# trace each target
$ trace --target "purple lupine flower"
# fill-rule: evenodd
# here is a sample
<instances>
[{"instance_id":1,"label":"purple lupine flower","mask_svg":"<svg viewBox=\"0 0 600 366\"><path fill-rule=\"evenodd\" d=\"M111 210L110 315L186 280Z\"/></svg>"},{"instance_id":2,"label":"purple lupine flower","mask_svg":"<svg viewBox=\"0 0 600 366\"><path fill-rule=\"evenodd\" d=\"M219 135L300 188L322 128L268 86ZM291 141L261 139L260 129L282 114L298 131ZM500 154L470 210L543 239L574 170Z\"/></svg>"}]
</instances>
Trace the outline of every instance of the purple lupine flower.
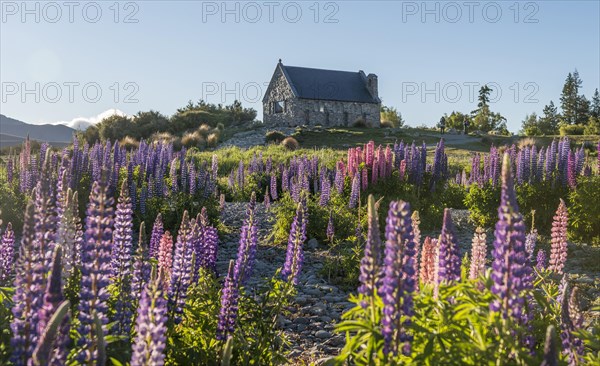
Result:
<instances>
[{"instance_id":1,"label":"purple lupine flower","mask_svg":"<svg viewBox=\"0 0 600 366\"><path fill-rule=\"evenodd\" d=\"M136 325L136 336L133 342L132 349L132 353L131 366L138 366L155 365L160 366L164 365L165 357L167 325L167 304L162 291L160 277L144 288L138 305Z\"/></svg>"},{"instance_id":2,"label":"purple lupine flower","mask_svg":"<svg viewBox=\"0 0 600 366\"><path fill-rule=\"evenodd\" d=\"M237 317L238 307L239 289L236 282L237 282L234 278L234 263L232 259L230 263L227 276L224 283L221 296L221 305L217 328L216 339L223 341L230 337L235 332L235 325Z\"/></svg>"},{"instance_id":3,"label":"purple lupine flower","mask_svg":"<svg viewBox=\"0 0 600 366\"><path fill-rule=\"evenodd\" d=\"M560 318L561 337L563 353L567 359L568 365L571 366L575 366L581 364L581 357L584 352L584 346L582 340L577 337L574 333L577 330L582 327L583 319L580 313L575 290L571 291L570 286L564 275L563 280L564 284L560 298L561 309Z\"/></svg>"},{"instance_id":4,"label":"purple lupine flower","mask_svg":"<svg viewBox=\"0 0 600 366\"><path fill-rule=\"evenodd\" d=\"M87 210L86 227L82 251L81 278L81 293L78 318L80 322L79 331L80 336L78 345L83 350L77 357L79 362L93 363L98 360L97 337L94 329L95 317L99 319L102 325L102 331L106 336L107 332L106 326L108 322L107 314L108 310L107 302L109 297L107 289L110 283L111 265L110 250L112 242L113 204L113 198L107 195L108 187L105 181L102 179L93 183Z\"/></svg>"},{"instance_id":5,"label":"purple lupine flower","mask_svg":"<svg viewBox=\"0 0 600 366\"><path fill-rule=\"evenodd\" d=\"M35 346L38 340L37 323L38 313L43 304L44 283L42 278L33 274L37 267L43 267L44 259L36 249L35 214L35 206L30 200L25 211L23 233L17 261L15 268L15 276L13 301L14 305L12 309L13 319L10 326L13 334L11 341L12 354L11 360L14 365L25 365L31 357Z\"/></svg>"},{"instance_id":6,"label":"purple lupine flower","mask_svg":"<svg viewBox=\"0 0 600 366\"><path fill-rule=\"evenodd\" d=\"M248 204L244 224L241 229L239 243L238 251L233 274L236 285L243 286L250 276L252 272L258 239L258 229L257 220L255 215L256 205L256 196L255 192L252 192L251 198Z\"/></svg>"},{"instance_id":7,"label":"purple lupine flower","mask_svg":"<svg viewBox=\"0 0 600 366\"><path fill-rule=\"evenodd\" d=\"M2 237L0 244L0 283L4 284L10 277L11 279L14 269L14 245L15 239L14 232L12 229L12 224L8 223L7 227Z\"/></svg>"},{"instance_id":8,"label":"purple lupine flower","mask_svg":"<svg viewBox=\"0 0 600 366\"><path fill-rule=\"evenodd\" d=\"M527 262L527 253L525 249L525 228L521 214L519 213L511 171L509 155L505 153L503 161L501 197L498 212L499 219L496 225L493 255L492 274L492 292L499 297L490 306L491 310L501 312L503 317L511 317L518 323L525 323L528 319L524 312L526 297L523 293L532 288L531 269Z\"/></svg>"},{"instance_id":9,"label":"purple lupine flower","mask_svg":"<svg viewBox=\"0 0 600 366\"><path fill-rule=\"evenodd\" d=\"M551 249L549 266L549 270L562 274L567 258L567 235L568 215L566 206L563 200L561 199L553 220L551 232Z\"/></svg>"},{"instance_id":10,"label":"purple lupine flower","mask_svg":"<svg viewBox=\"0 0 600 366\"><path fill-rule=\"evenodd\" d=\"M539 271L545 270L547 265L547 260L546 262L547 256L546 258L546 253L543 249L539 249L537 254L536 261L536 269Z\"/></svg>"},{"instance_id":11,"label":"purple lupine flower","mask_svg":"<svg viewBox=\"0 0 600 366\"><path fill-rule=\"evenodd\" d=\"M328 223L326 230L326 234L327 238L330 242L333 242L335 231L333 219L333 215L331 211L330 212Z\"/></svg>"},{"instance_id":12,"label":"purple lupine flower","mask_svg":"<svg viewBox=\"0 0 600 366\"><path fill-rule=\"evenodd\" d=\"M169 311L173 320L177 324L181 321L181 317L187 296L187 291L191 283L192 261L193 254L192 241L192 228L187 210L185 211L180 225L175 248L175 252L173 260L173 267L171 277L171 281L168 292L168 299Z\"/></svg>"},{"instance_id":13,"label":"purple lupine flower","mask_svg":"<svg viewBox=\"0 0 600 366\"><path fill-rule=\"evenodd\" d=\"M525 244L525 248L527 252L529 261L530 260L531 262L533 259L534 254L538 236L538 233L536 229L535 229L532 224L532 230L526 235Z\"/></svg>"},{"instance_id":14,"label":"purple lupine flower","mask_svg":"<svg viewBox=\"0 0 600 366\"><path fill-rule=\"evenodd\" d=\"M270 194L273 201L275 201L278 199L277 184L277 178L274 172L271 173L270 184Z\"/></svg>"},{"instance_id":15,"label":"purple lupine flower","mask_svg":"<svg viewBox=\"0 0 600 366\"><path fill-rule=\"evenodd\" d=\"M345 175L344 165L343 161L338 161L336 165L335 177L334 184L336 189L339 194L343 194Z\"/></svg>"},{"instance_id":16,"label":"purple lupine flower","mask_svg":"<svg viewBox=\"0 0 600 366\"><path fill-rule=\"evenodd\" d=\"M444 211L442 230L438 241L439 245L438 270L438 283L445 281L449 282L456 281L460 281L461 269L461 262L458 244L451 215L450 209L446 208Z\"/></svg>"},{"instance_id":17,"label":"purple lupine flower","mask_svg":"<svg viewBox=\"0 0 600 366\"><path fill-rule=\"evenodd\" d=\"M147 242L145 236L145 224L143 221L138 229L139 235L137 244L137 248L133 257L133 274L131 283L132 289L132 294L135 302L139 301L140 295L150 278L151 266L149 259Z\"/></svg>"},{"instance_id":18,"label":"purple lupine flower","mask_svg":"<svg viewBox=\"0 0 600 366\"><path fill-rule=\"evenodd\" d=\"M374 295L378 288L383 275L383 250L380 235L378 215L373 195L369 195L367 205L367 216L368 228L367 237L364 254L360 264L360 273L359 280L361 284L358 289L358 292L366 296L371 297ZM361 305L365 307L366 303Z\"/></svg>"},{"instance_id":19,"label":"purple lupine flower","mask_svg":"<svg viewBox=\"0 0 600 366\"><path fill-rule=\"evenodd\" d=\"M390 207L386 221L386 237L384 267L384 275L379 292L383 302L382 330L381 330L384 341L384 354L397 355L402 342L402 353L410 356L412 336L407 331L406 327L410 325L413 312L413 302L412 295L416 288L414 277L415 273L414 251L414 238L411 219L410 204L403 201L395 201L390 203Z\"/></svg>"},{"instance_id":20,"label":"purple lupine flower","mask_svg":"<svg viewBox=\"0 0 600 366\"><path fill-rule=\"evenodd\" d=\"M269 187L268 185L265 189L264 200L264 205L266 210L268 210L270 207L270 202L271 204L269 191Z\"/></svg>"},{"instance_id":21,"label":"purple lupine flower","mask_svg":"<svg viewBox=\"0 0 600 366\"><path fill-rule=\"evenodd\" d=\"M323 207L325 206L329 203L330 197L330 190L331 186L329 178L324 174L323 177L321 185L321 192L320 196L319 205Z\"/></svg>"},{"instance_id":22,"label":"purple lupine flower","mask_svg":"<svg viewBox=\"0 0 600 366\"><path fill-rule=\"evenodd\" d=\"M360 191L360 184L358 175L355 175L352 181L352 186L350 196L349 204L349 208L355 208L357 205L359 197Z\"/></svg>"},{"instance_id":23,"label":"purple lupine flower","mask_svg":"<svg viewBox=\"0 0 600 366\"><path fill-rule=\"evenodd\" d=\"M62 255L62 248L57 244L54 253L52 267L48 279L42 307L39 314L39 321L38 326L39 334L43 334L48 323L54 313L64 299L62 291ZM68 315L62 322L53 343L50 357L48 361L48 365L56 366L63 365L67 362L68 348L70 344L70 323Z\"/></svg>"},{"instance_id":24,"label":"purple lupine flower","mask_svg":"<svg viewBox=\"0 0 600 366\"><path fill-rule=\"evenodd\" d=\"M162 219L162 214L158 213L154 223L150 239L149 248L149 256L152 258L157 258L159 245L161 239L164 233L164 227Z\"/></svg>"},{"instance_id":25,"label":"purple lupine flower","mask_svg":"<svg viewBox=\"0 0 600 366\"><path fill-rule=\"evenodd\" d=\"M112 281L116 288L117 295L114 307L115 313L114 319L116 322L116 334L127 336L130 333L133 310L130 305L132 301L131 296L132 257L133 225L133 211L131 205L131 201L128 195L127 182L123 181L117 205L114 223L112 256Z\"/></svg>"},{"instance_id":26,"label":"purple lupine flower","mask_svg":"<svg viewBox=\"0 0 600 366\"><path fill-rule=\"evenodd\" d=\"M296 214L292 223L289 235L288 243L285 263L281 273L282 278L287 281L291 281L294 285L298 285L298 280L299 274L302 268L304 258L303 247L306 237L307 219L304 206L306 203L303 198L297 207Z\"/></svg>"}]
</instances>

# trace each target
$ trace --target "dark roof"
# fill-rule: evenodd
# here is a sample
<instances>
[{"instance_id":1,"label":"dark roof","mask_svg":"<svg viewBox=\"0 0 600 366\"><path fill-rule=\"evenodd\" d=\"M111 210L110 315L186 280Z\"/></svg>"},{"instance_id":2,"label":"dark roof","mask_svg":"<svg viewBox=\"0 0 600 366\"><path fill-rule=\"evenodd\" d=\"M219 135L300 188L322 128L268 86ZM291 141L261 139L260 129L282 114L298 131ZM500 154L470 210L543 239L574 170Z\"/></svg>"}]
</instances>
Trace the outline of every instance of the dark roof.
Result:
<instances>
[{"instance_id":1,"label":"dark roof","mask_svg":"<svg viewBox=\"0 0 600 366\"><path fill-rule=\"evenodd\" d=\"M367 88L365 79L360 72L352 72L309 68L281 65L282 69L296 96L303 99L324 100L370 103L380 103L379 99L371 95Z\"/></svg>"}]
</instances>

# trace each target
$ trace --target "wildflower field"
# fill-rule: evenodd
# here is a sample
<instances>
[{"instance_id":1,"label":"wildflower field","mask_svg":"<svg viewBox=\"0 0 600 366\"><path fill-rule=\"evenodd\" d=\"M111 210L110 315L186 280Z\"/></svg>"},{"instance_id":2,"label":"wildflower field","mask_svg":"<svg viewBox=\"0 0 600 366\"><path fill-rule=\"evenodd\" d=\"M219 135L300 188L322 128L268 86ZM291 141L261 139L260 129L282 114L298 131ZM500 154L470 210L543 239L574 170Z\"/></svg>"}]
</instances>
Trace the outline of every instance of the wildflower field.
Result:
<instances>
[{"instance_id":1,"label":"wildflower field","mask_svg":"<svg viewBox=\"0 0 600 366\"><path fill-rule=\"evenodd\" d=\"M600 365L600 143L577 145L565 137L542 144L493 146L488 151L470 152L467 165L451 160L443 139L429 145L416 141L377 145L371 140L342 152L325 149L290 151L280 148L202 152L175 148L169 143L141 143L130 148L108 141L92 144L76 140L62 151L44 143L35 152L27 139L18 153L6 156L0 168L0 365L278 365L282 364L383 365ZM464 236L464 221L474 229ZM468 219L456 222L460 212L468 214Z\"/></svg>"}]
</instances>

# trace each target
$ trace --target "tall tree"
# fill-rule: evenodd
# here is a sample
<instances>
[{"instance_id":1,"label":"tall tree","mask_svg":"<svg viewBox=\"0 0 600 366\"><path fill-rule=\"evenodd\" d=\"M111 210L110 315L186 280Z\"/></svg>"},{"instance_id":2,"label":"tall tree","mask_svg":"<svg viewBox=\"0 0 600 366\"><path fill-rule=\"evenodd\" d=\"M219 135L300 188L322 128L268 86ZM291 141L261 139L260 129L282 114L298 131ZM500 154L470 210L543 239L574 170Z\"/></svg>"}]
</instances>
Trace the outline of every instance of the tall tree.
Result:
<instances>
[{"instance_id":1,"label":"tall tree","mask_svg":"<svg viewBox=\"0 0 600 366\"><path fill-rule=\"evenodd\" d=\"M522 133L523 133L527 136L532 136L541 135L542 133L539 125L539 121L537 116L535 112L534 113L526 115L525 119L522 122Z\"/></svg>"},{"instance_id":2,"label":"tall tree","mask_svg":"<svg viewBox=\"0 0 600 366\"><path fill-rule=\"evenodd\" d=\"M502 114L492 112L489 107L490 93L494 90L486 85L480 88L479 93L477 109L471 112L473 119L474 128L486 132L493 130L497 131L503 134L507 134L508 132L506 125L506 118L501 115Z\"/></svg>"},{"instance_id":3,"label":"tall tree","mask_svg":"<svg viewBox=\"0 0 600 366\"><path fill-rule=\"evenodd\" d=\"M556 134L558 130L560 119L557 108L551 100L550 103L544 107L543 112L543 116L539 117L538 126L541 134L549 135Z\"/></svg>"},{"instance_id":4,"label":"tall tree","mask_svg":"<svg viewBox=\"0 0 600 366\"><path fill-rule=\"evenodd\" d=\"M600 94L597 88L596 88L594 94L592 98L590 109L590 115L596 118L600 118Z\"/></svg>"},{"instance_id":5,"label":"tall tree","mask_svg":"<svg viewBox=\"0 0 600 366\"><path fill-rule=\"evenodd\" d=\"M577 70L572 73L569 73L565 81L560 100L561 101L562 117L561 122L564 124L578 124L585 125L589 116L589 102L584 95L579 95L579 90L582 85L582 81Z\"/></svg>"}]
</instances>

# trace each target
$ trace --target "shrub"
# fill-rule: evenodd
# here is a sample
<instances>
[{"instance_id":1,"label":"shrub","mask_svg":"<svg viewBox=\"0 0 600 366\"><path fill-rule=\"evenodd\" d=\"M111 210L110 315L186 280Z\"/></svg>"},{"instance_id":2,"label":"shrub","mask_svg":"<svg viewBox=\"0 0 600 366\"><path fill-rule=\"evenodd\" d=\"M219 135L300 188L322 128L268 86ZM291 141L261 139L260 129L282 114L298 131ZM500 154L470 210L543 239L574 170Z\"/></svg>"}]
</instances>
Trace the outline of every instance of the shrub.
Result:
<instances>
[{"instance_id":1,"label":"shrub","mask_svg":"<svg viewBox=\"0 0 600 366\"><path fill-rule=\"evenodd\" d=\"M161 142L166 143L173 142L176 138L171 134L167 132L161 132L159 133L155 133L151 135L150 140L153 142Z\"/></svg>"},{"instance_id":2,"label":"shrub","mask_svg":"<svg viewBox=\"0 0 600 366\"><path fill-rule=\"evenodd\" d=\"M286 136L283 132L276 130L271 130L266 133L265 138L265 142L268 143L279 143L284 140Z\"/></svg>"},{"instance_id":3,"label":"shrub","mask_svg":"<svg viewBox=\"0 0 600 366\"><path fill-rule=\"evenodd\" d=\"M218 123L216 128L220 131L223 131L225 127L223 123Z\"/></svg>"},{"instance_id":4,"label":"shrub","mask_svg":"<svg viewBox=\"0 0 600 366\"><path fill-rule=\"evenodd\" d=\"M286 137L281 143L281 145L285 147L289 150L296 150L299 148L299 144L297 140L295 138L291 137Z\"/></svg>"},{"instance_id":5,"label":"shrub","mask_svg":"<svg viewBox=\"0 0 600 366\"><path fill-rule=\"evenodd\" d=\"M365 128L367 127L366 122L364 119L360 118L358 119L357 119L353 122L352 127L359 128Z\"/></svg>"},{"instance_id":6,"label":"shrub","mask_svg":"<svg viewBox=\"0 0 600 366\"><path fill-rule=\"evenodd\" d=\"M484 227L492 227L497 222L497 210L500 200L500 186L493 187L491 184L487 184L481 187L475 184L469 187L464 202L466 207L470 212L470 218L474 221L476 225ZM521 212L525 212L522 209Z\"/></svg>"},{"instance_id":7,"label":"shrub","mask_svg":"<svg viewBox=\"0 0 600 366\"><path fill-rule=\"evenodd\" d=\"M536 138L532 137L529 137L519 140L518 147L519 149L523 149L525 147L529 147L534 145L538 145L538 141Z\"/></svg>"},{"instance_id":8,"label":"shrub","mask_svg":"<svg viewBox=\"0 0 600 366\"><path fill-rule=\"evenodd\" d=\"M187 148L201 146L205 145L206 141L206 140L203 135L202 135L196 131L197 132L190 133L186 133L181 139L181 144Z\"/></svg>"},{"instance_id":9,"label":"shrub","mask_svg":"<svg viewBox=\"0 0 600 366\"><path fill-rule=\"evenodd\" d=\"M600 206L598 203L598 197L600 197L600 176L594 176L579 179L576 189L570 192L568 208L569 216L569 228L568 233L571 240L590 242L600 246L600 226L599 222L600 214Z\"/></svg>"},{"instance_id":10,"label":"shrub","mask_svg":"<svg viewBox=\"0 0 600 366\"><path fill-rule=\"evenodd\" d=\"M585 126L579 125L564 125L560 127L560 134L561 136L570 135L583 135L585 130Z\"/></svg>"},{"instance_id":11,"label":"shrub","mask_svg":"<svg viewBox=\"0 0 600 366\"><path fill-rule=\"evenodd\" d=\"M127 136L125 138L120 141L120 146L128 150L135 149L139 147L139 142L135 139L133 137Z\"/></svg>"},{"instance_id":12,"label":"shrub","mask_svg":"<svg viewBox=\"0 0 600 366\"><path fill-rule=\"evenodd\" d=\"M208 147L216 147L218 143L219 139L219 135L220 134L212 132L214 133L209 134L206 141Z\"/></svg>"},{"instance_id":13,"label":"shrub","mask_svg":"<svg viewBox=\"0 0 600 366\"><path fill-rule=\"evenodd\" d=\"M205 137L210 133L211 129L211 128L208 124L204 123L197 129L197 132L201 135Z\"/></svg>"},{"instance_id":14,"label":"shrub","mask_svg":"<svg viewBox=\"0 0 600 366\"><path fill-rule=\"evenodd\" d=\"M380 125L381 128L394 128L394 126L393 122L389 121L382 121Z\"/></svg>"}]
</instances>

